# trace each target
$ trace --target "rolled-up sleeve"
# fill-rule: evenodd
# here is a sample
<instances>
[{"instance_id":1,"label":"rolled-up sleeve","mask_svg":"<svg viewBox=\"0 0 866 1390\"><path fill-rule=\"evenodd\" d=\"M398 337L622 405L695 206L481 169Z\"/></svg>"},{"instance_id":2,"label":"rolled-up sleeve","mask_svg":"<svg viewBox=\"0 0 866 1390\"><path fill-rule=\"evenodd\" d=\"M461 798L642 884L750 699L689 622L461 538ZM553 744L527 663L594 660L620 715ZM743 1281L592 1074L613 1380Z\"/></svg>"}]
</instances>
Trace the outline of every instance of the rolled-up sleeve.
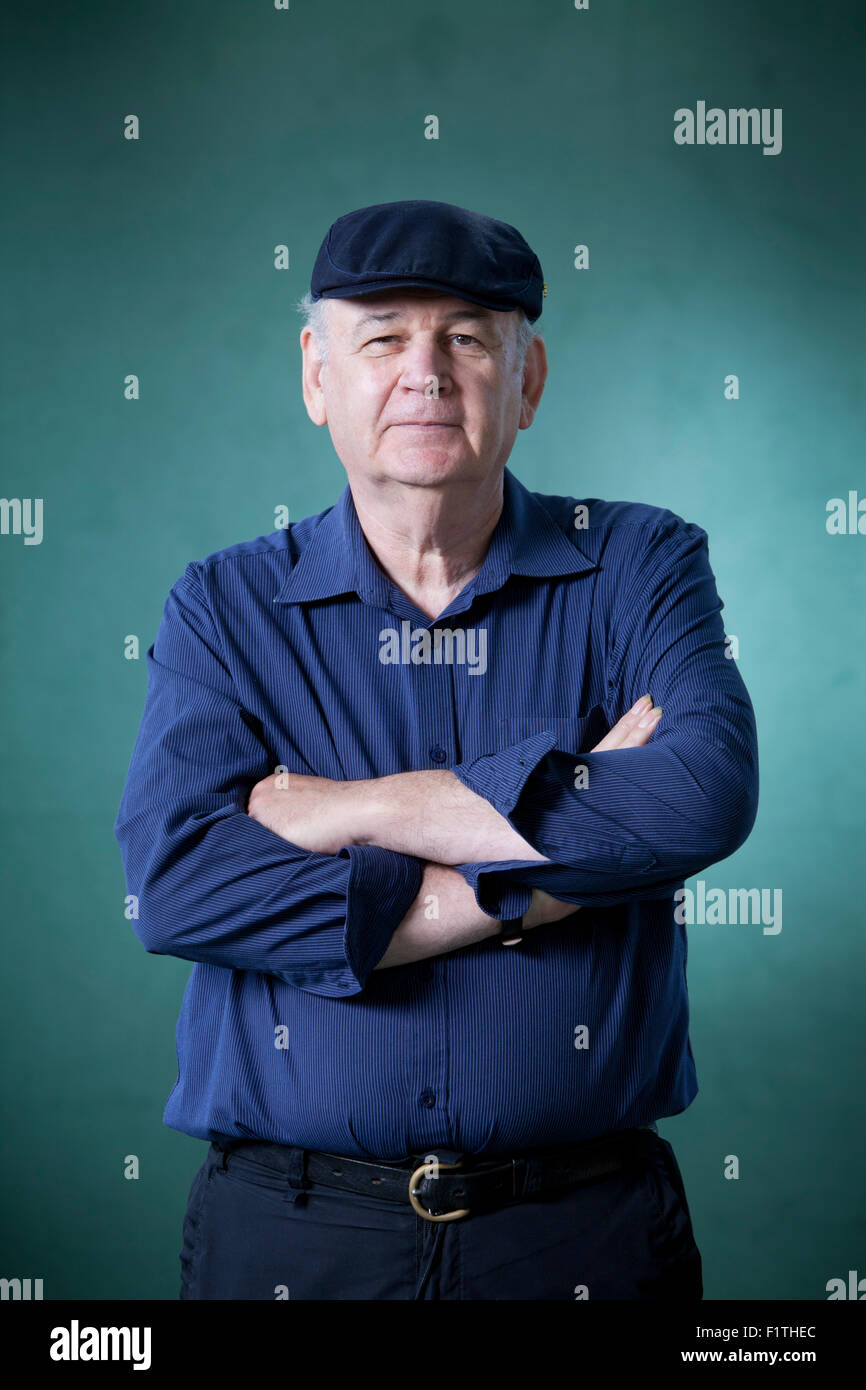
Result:
<instances>
[{"instance_id":1,"label":"rolled-up sleeve","mask_svg":"<svg viewBox=\"0 0 866 1390\"><path fill-rule=\"evenodd\" d=\"M663 708L663 717L647 746L594 753L585 748L558 749L554 731L451 769L466 786L487 799L550 864L501 863L473 868L479 904L494 896L503 874L512 885L535 886L574 904L604 906L634 898L667 896L686 878L733 853L747 838L755 821L758 797L757 735L753 707L735 661L729 655L705 531L667 512L617 587L607 660L603 724L610 728L646 692Z\"/></svg>"},{"instance_id":2,"label":"rolled-up sleeve","mask_svg":"<svg viewBox=\"0 0 866 1390\"><path fill-rule=\"evenodd\" d=\"M121 850L128 894L138 901L131 920L146 951L227 967L269 973L306 991L335 997L360 993L422 885L422 863L415 858L375 846L345 846L335 855L312 853L284 839L247 815L246 805L252 786L275 769L254 717L241 704L193 563L169 593L155 641L147 652L148 683L144 710L114 829Z\"/></svg>"}]
</instances>

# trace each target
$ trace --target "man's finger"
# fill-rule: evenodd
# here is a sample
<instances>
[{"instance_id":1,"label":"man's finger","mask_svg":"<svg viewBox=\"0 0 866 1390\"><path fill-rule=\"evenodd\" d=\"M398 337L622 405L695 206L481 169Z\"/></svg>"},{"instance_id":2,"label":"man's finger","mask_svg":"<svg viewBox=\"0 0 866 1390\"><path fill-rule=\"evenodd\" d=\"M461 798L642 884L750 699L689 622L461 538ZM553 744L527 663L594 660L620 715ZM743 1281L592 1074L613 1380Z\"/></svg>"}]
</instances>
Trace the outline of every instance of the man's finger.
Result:
<instances>
[{"instance_id":1,"label":"man's finger","mask_svg":"<svg viewBox=\"0 0 866 1390\"><path fill-rule=\"evenodd\" d=\"M658 725L662 715L662 707L651 707L642 717L635 726L630 729L622 742L618 745L620 749L644 746L649 740Z\"/></svg>"},{"instance_id":2,"label":"man's finger","mask_svg":"<svg viewBox=\"0 0 866 1390\"><path fill-rule=\"evenodd\" d=\"M651 696L648 694L640 698L636 703L590 751L609 751L617 749L643 746L651 736L657 726L662 713L661 708L652 706Z\"/></svg>"},{"instance_id":3,"label":"man's finger","mask_svg":"<svg viewBox=\"0 0 866 1390\"><path fill-rule=\"evenodd\" d=\"M652 706L652 699L648 694L641 697L635 704L613 727L591 751L607 751L621 747L628 736Z\"/></svg>"}]
</instances>

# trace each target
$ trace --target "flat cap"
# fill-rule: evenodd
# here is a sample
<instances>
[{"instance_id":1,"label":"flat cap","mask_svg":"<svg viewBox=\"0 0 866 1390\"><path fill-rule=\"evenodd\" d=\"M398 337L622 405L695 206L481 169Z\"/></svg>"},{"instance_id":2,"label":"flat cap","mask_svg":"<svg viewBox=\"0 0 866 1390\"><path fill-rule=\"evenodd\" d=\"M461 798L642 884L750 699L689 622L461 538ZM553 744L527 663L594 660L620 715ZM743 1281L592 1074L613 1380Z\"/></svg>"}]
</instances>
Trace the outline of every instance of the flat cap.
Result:
<instances>
[{"instance_id":1,"label":"flat cap","mask_svg":"<svg viewBox=\"0 0 866 1390\"><path fill-rule=\"evenodd\" d=\"M438 290L489 308L505 311L522 308L533 323L542 313L542 297L546 294L540 261L519 232L509 224L455 205L430 200L410 200L374 205L345 214L332 224L319 250L310 282L313 300L325 297L347 298L392 288L419 287Z\"/></svg>"}]
</instances>

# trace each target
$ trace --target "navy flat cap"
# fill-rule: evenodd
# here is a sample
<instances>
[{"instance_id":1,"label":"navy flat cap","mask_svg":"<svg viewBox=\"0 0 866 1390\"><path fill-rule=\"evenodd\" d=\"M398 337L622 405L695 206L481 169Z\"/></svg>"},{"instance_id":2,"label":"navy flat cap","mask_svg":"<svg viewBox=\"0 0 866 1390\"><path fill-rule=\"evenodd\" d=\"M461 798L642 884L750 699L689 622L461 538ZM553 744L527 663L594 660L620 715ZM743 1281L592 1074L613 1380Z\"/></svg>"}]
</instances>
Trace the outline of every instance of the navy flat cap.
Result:
<instances>
[{"instance_id":1,"label":"navy flat cap","mask_svg":"<svg viewBox=\"0 0 866 1390\"><path fill-rule=\"evenodd\" d=\"M512 225L455 205L429 200L411 200L374 205L345 214L332 224L317 254L311 281L312 299L327 297L347 298L392 288L419 287L438 290L496 310L523 308L532 323L540 316L545 289L540 262L520 233Z\"/></svg>"}]
</instances>

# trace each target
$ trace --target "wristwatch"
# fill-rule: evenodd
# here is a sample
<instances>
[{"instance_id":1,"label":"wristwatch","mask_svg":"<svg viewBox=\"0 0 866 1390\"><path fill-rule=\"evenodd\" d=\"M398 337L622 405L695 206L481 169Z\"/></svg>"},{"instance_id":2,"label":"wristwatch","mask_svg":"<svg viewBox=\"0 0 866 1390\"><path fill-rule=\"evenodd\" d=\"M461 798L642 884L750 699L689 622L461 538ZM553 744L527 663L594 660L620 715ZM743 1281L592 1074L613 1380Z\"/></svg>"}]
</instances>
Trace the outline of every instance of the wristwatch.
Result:
<instances>
[{"instance_id":1,"label":"wristwatch","mask_svg":"<svg viewBox=\"0 0 866 1390\"><path fill-rule=\"evenodd\" d=\"M519 944L523 941L523 916L501 921L500 944L504 946Z\"/></svg>"}]
</instances>

